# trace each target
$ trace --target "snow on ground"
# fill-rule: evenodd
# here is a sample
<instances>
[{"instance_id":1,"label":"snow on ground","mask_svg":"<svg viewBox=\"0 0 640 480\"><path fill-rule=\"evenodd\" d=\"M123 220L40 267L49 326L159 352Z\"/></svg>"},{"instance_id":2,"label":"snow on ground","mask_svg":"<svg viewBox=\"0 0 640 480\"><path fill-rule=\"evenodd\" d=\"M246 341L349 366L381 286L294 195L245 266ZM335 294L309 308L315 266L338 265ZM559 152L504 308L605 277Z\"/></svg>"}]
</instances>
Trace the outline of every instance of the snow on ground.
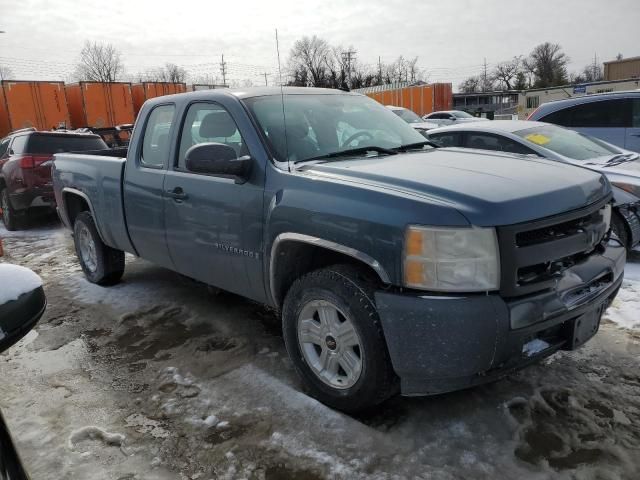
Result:
<instances>
[{"instance_id":1,"label":"snow on ground","mask_svg":"<svg viewBox=\"0 0 640 480\"><path fill-rule=\"evenodd\" d=\"M640 268L637 258L632 258L619 296L610 309L598 335L579 351L561 353L494 384L431 398L395 398L373 411L352 417L332 410L305 395L289 361L273 314L264 308L230 294L211 295L203 286L128 255L124 282L108 289L89 284L81 274L69 234L53 226L8 234L0 228L8 256L0 261L20 263L42 276L49 304L36 330L0 357L0 403L25 463L33 478L98 479L254 479L259 480L523 478L542 479L634 479L640 477L640 340L633 320L640 309L637 303Z\"/></svg>"},{"instance_id":2,"label":"snow on ground","mask_svg":"<svg viewBox=\"0 0 640 480\"><path fill-rule=\"evenodd\" d=\"M0 305L17 299L22 295L30 292L42 286L42 281L40 277L30 270L24 267L5 263L0 265Z\"/></svg>"},{"instance_id":3,"label":"snow on ground","mask_svg":"<svg viewBox=\"0 0 640 480\"><path fill-rule=\"evenodd\" d=\"M633 330L640 331L640 263L628 263L625 269L625 276L623 286L613 303L606 313L604 319L612 321L621 327ZM632 261L639 257L639 255L634 255Z\"/></svg>"}]
</instances>

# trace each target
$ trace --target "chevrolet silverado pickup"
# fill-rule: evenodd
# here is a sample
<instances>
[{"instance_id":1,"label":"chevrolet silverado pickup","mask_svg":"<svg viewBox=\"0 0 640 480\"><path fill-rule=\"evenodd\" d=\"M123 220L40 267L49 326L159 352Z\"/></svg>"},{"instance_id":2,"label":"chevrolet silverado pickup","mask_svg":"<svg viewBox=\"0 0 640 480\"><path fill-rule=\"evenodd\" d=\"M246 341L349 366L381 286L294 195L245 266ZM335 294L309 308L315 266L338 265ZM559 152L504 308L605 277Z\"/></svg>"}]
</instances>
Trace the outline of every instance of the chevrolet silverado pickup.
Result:
<instances>
[{"instance_id":1,"label":"chevrolet silverado pickup","mask_svg":"<svg viewBox=\"0 0 640 480\"><path fill-rule=\"evenodd\" d=\"M563 349L576 349L597 332L601 315L614 298L622 282L626 250L610 232L611 188L605 177L590 170L537 158L514 162L510 154L433 148L425 138L390 110L362 95L332 90L291 87L282 89L212 90L161 97L147 101L141 109L128 149L55 156L53 170L54 189L61 221L73 231L78 258L88 280L101 285L117 283L125 270L125 251L202 282L269 305L281 315L284 341L291 360L312 395L332 407L350 412L375 405L395 394L424 395L452 391L492 380Z\"/></svg>"}]
</instances>

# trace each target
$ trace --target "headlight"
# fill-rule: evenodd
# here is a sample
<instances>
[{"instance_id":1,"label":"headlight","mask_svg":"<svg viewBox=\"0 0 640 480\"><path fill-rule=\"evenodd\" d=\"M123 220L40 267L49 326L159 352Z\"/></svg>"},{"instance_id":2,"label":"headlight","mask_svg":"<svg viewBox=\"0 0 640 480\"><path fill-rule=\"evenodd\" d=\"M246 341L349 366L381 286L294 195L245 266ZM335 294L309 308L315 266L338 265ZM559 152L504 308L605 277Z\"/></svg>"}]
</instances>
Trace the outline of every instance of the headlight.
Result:
<instances>
[{"instance_id":1,"label":"headlight","mask_svg":"<svg viewBox=\"0 0 640 480\"><path fill-rule=\"evenodd\" d=\"M495 230L491 228L454 228L409 226L406 232L404 256L404 284L408 287L436 291L462 291L466 292L495 290L499 289L499 279L500 275L498 242Z\"/></svg>"}]
</instances>

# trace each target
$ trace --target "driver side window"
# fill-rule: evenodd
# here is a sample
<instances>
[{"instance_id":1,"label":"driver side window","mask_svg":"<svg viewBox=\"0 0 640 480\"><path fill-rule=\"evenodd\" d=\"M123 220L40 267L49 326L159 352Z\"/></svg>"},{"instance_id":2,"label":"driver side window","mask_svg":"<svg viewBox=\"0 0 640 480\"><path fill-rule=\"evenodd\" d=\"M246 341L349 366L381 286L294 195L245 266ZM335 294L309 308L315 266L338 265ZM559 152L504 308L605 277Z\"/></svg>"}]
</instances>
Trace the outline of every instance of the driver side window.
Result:
<instances>
[{"instance_id":1,"label":"driver side window","mask_svg":"<svg viewBox=\"0 0 640 480\"><path fill-rule=\"evenodd\" d=\"M235 151L238 158L249 154L246 144L237 127L236 123L226 109L220 105L213 103L194 103L188 109L181 133L177 167L181 170L186 170L186 153L192 146L204 143L220 143L232 147Z\"/></svg>"}]
</instances>

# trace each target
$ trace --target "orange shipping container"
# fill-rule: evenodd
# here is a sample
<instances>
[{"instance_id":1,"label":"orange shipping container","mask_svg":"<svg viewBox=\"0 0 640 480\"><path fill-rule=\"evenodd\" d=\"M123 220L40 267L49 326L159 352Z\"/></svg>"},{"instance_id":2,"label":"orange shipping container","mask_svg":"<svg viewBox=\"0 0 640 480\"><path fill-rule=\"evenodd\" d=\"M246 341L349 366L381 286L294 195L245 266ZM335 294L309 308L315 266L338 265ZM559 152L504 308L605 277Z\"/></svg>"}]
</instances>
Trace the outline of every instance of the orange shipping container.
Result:
<instances>
[{"instance_id":1,"label":"orange shipping container","mask_svg":"<svg viewBox=\"0 0 640 480\"><path fill-rule=\"evenodd\" d=\"M47 130L58 127L68 127L70 124L63 82L31 81L2 81L0 88L0 138L11 131L22 128L33 127L40 130Z\"/></svg>"},{"instance_id":2,"label":"orange shipping container","mask_svg":"<svg viewBox=\"0 0 640 480\"><path fill-rule=\"evenodd\" d=\"M452 108L452 85L448 83L431 84L376 91L364 93L383 105L391 105L407 108L422 116L435 111L448 110Z\"/></svg>"},{"instance_id":3,"label":"orange shipping container","mask_svg":"<svg viewBox=\"0 0 640 480\"><path fill-rule=\"evenodd\" d=\"M160 96L187 92L186 83L154 82L144 82L132 85L132 93L134 109L136 115L146 100Z\"/></svg>"},{"instance_id":4,"label":"orange shipping container","mask_svg":"<svg viewBox=\"0 0 640 480\"><path fill-rule=\"evenodd\" d=\"M120 82L82 82L65 86L66 94L71 122L74 128L92 127L94 128L111 127L123 124L132 124L135 119L130 83Z\"/></svg>"}]
</instances>

